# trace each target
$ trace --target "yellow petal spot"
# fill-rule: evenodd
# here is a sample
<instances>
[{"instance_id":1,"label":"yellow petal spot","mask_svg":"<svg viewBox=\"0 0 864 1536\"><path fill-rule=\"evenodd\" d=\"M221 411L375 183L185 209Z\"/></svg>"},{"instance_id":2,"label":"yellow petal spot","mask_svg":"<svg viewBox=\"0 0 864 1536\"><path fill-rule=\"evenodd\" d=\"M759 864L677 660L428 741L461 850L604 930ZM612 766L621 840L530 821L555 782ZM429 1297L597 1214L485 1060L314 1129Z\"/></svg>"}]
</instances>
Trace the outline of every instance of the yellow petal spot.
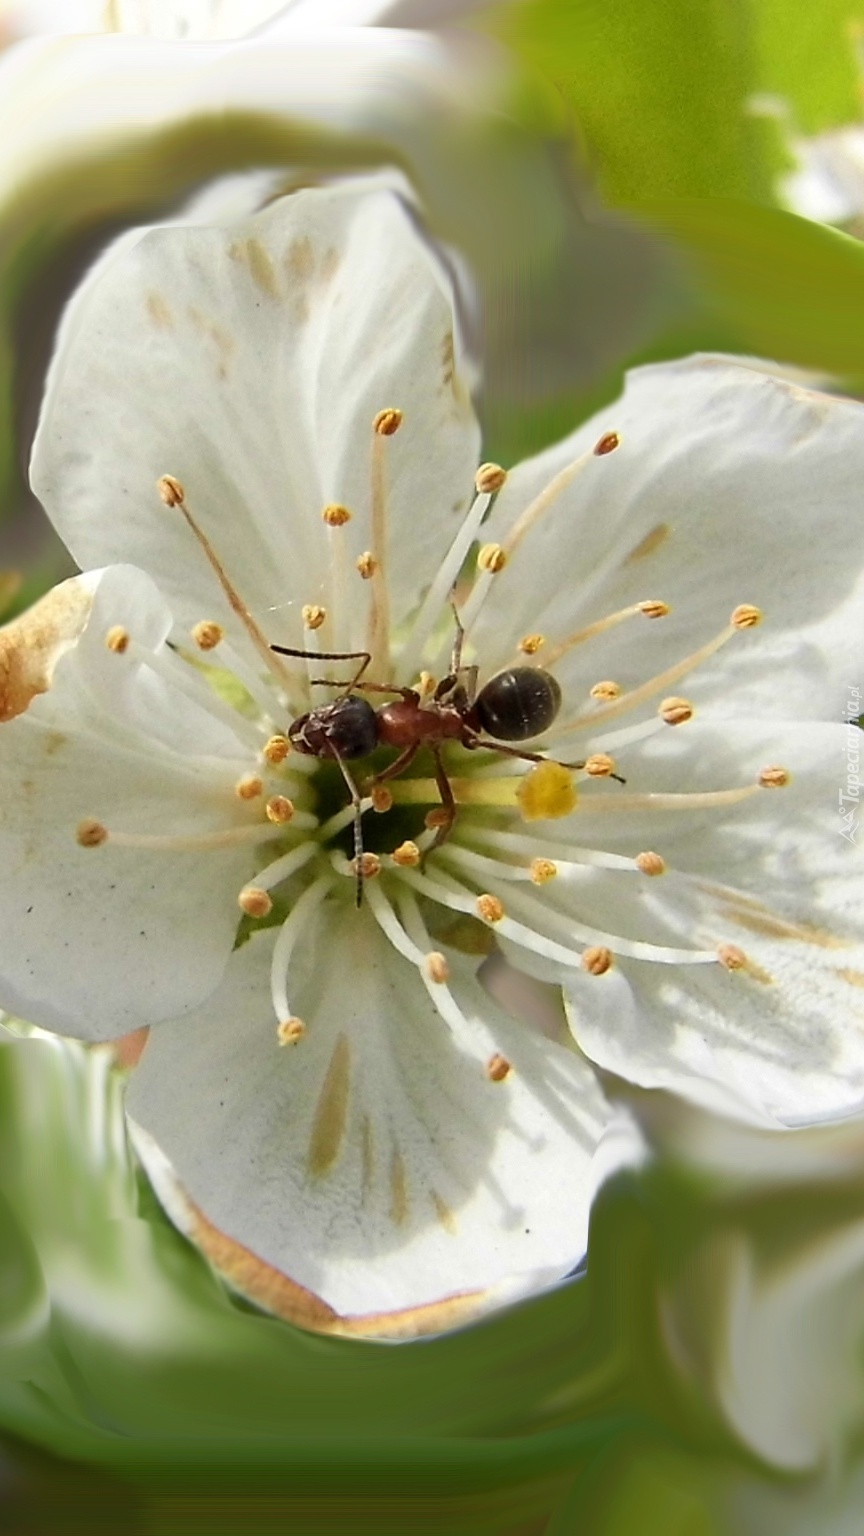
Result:
<instances>
[{"instance_id":1,"label":"yellow petal spot","mask_svg":"<svg viewBox=\"0 0 864 1536\"><path fill-rule=\"evenodd\" d=\"M621 687L617 682L610 680L602 680L591 687L589 696L600 702L608 702L616 699L620 696L622 691Z\"/></svg>"},{"instance_id":2,"label":"yellow petal spot","mask_svg":"<svg viewBox=\"0 0 864 1536\"><path fill-rule=\"evenodd\" d=\"M545 761L537 764L523 776L519 784L516 796L522 818L527 821L547 819L559 819L571 813L577 804L577 793L572 773L562 765L551 761Z\"/></svg>"},{"instance_id":3,"label":"yellow petal spot","mask_svg":"<svg viewBox=\"0 0 864 1536\"><path fill-rule=\"evenodd\" d=\"M385 785L376 785L372 787L370 796L373 810L378 813L386 813L393 807L393 795L391 790Z\"/></svg>"},{"instance_id":4,"label":"yellow petal spot","mask_svg":"<svg viewBox=\"0 0 864 1536\"><path fill-rule=\"evenodd\" d=\"M596 444L593 451L596 456L604 456L614 451L619 447L621 439L618 433L614 431L610 431L603 435Z\"/></svg>"},{"instance_id":5,"label":"yellow petal spot","mask_svg":"<svg viewBox=\"0 0 864 1536\"><path fill-rule=\"evenodd\" d=\"M185 491L180 481L171 475L162 475L157 482L157 486L161 500L169 507L182 506L185 500Z\"/></svg>"},{"instance_id":6,"label":"yellow petal spot","mask_svg":"<svg viewBox=\"0 0 864 1536\"><path fill-rule=\"evenodd\" d=\"M658 876L664 873L666 869L666 862L658 853L651 851L640 852L634 861L641 872L649 876Z\"/></svg>"},{"instance_id":7,"label":"yellow petal spot","mask_svg":"<svg viewBox=\"0 0 864 1536\"><path fill-rule=\"evenodd\" d=\"M430 952L425 959L425 967L427 975L432 982L438 984L443 984L447 982L450 974L449 967L446 957L441 952Z\"/></svg>"},{"instance_id":8,"label":"yellow petal spot","mask_svg":"<svg viewBox=\"0 0 864 1536\"><path fill-rule=\"evenodd\" d=\"M507 563L507 553L501 545L496 543L490 543L481 547L477 557L477 566L479 570L488 574L497 574L501 572Z\"/></svg>"},{"instance_id":9,"label":"yellow petal spot","mask_svg":"<svg viewBox=\"0 0 864 1536\"><path fill-rule=\"evenodd\" d=\"M348 508L340 504L328 504L322 511L321 516L326 525L330 527L342 527L351 520L352 514Z\"/></svg>"},{"instance_id":10,"label":"yellow petal spot","mask_svg":"<svg viewBox=\"0 0 864 1536\"><path fill-rule=\"evenodd\" d=\"M324 623L327 616L326 609L319 605L315 604L308 604L303 606L302 611L302 618L304 626L309 630L313 631L319 629Z\"/></svg>"},{"instance_id":11,"label":"yellow petal spot","mask_svg":"<svg viewBox=\"0 0 864 1536\"><path fill-rule=\"evenodd\" d=\"M498 898L490 894L482 894L477 898L476 905L477 915L486 922L494 924L502 920L505 915L504 906Z\"/></svg>"},{"instance_id":12,"label":"yellow petal spot","mask_svg":"<svg viewBox=\"0 0 864 1536\"><path fill-rule=\"evenodd\" d=\"M693 717L693 705L686 699L675 696L670 696L662 701L658 709L658 713L665 723L671 726L675 726L685 723Z\"/></svg>"},{"instance_id":13,"label":"yellow petal spot","mask_svg":"<svg viewBox=\"0 0 864 1536\"><path fill-rule=\"evenodd\" d=\"M613 964L613 954L606 946L591 946L584 951L581 958L581 967L590 974L596 976L602 975L609 971Z\"/></svg>"},{"instance_id":14,"label":"yellow petal spot","mask_svg":"<svg viewBox=\"0 0 864 1536\"><path fill-rule=\"evenodd\" d=\"M351 868L355 873L359 873L364 880L372 879L380 875L382 865L380 857L376 853L364 852L358 860L351 860Z\"/></svg>"},{"instance_id":15,"label":"yellow petal spot","mask_svg":"<svg viewBox=\"0 0 864 1536\"><path fill-rule=\"evenodd\" d=\"M487 1061L485 1070L487 1078L494 1083L503 1082L513 1071L511 1063L500 1053L496 1053Z\"/></svg>"},{"instance_id":16,"label":"yellow petal spot","mask_svg":"<svg viewBox=\"0 0 864 1536\"><path fill-rule=\"evenodd\" d=\"M279 1023L277 1027L277 1038L280 1046L296 1045L306 1033L306 1025L302 1020L296 1017L292 1017Z\"/></svg>"},{"instance_id":17,"label":"yellow petal spot","mask_svg":"<svg viewBox=\"0 0 864 1536\"><path fill-rule=\"evenodd\" d=\"M615 772L616 766L615 759L608 754L593 754L586 759L584 767L586 773L592 777L606 777Z\"/></svg>"},{"instance_id":18,"label":"yellow petal spot","mask_svg":"<svg viewBox=\"0 0 864 1536\"><path fill-rule=\"evenodd\" d=\"M264 786L262 779L257 775L249 774L242 777L235 785L235 794L239 799L246 800L254 799L263 793Z\"/></svg>"},{"instance_id":19,"label":"yellow petal spot","mask_svg":"<svg viewBox=\"0 0 864 1536\"><path fill-rule=\"evenodd\" d=\"M106 647L115 654L122 654L127 650L130 639L128 631L121 625L111 626L106 633L105 640Z\"/></svg>"},{"instance_id":20,"label":"yellow petal spot","mask_svg":"<svg viewBox=\"0 0 864 1536\"><path fill-rule=\"evenodd\" d=\"M535 884L542 885L554 878L558 874L557 865L549 859L539 857L532 860L530 866L531 879Z\"/></svg>"},{"instance_id":21,"label":"yellow petal spot","mask_svg":"<svg viewBox=\"0 0 864 1536\"><path fill-rule=\"evenodd\" d=\"M478 467L475 477L475 488L479 494L493 494L499 491L507 481L507 471L499 465L491 462L487 462Z\"/></svg>"},{"instance_id":22,"label":"yellow petal spot","mask_svg":"<svg viewBox=\"0 0 864 1536\"><path fill-rule=\"evenodd\" d=\"M533 633L523 637L518 643L517 649L522 653L529 656L535 655L542 647L546 643L545 636L540 633Z\"/></svg>"},{"instance_id":23,"label":"yellow petal spot","mask_svg":"<svg viewBox=\"0 0 864 1536\"><path fill-rule=\"evenodd\" d=\"M96 819L88 818L79 823L76 829L76 840L81 847L97 847L106 841L109 835L106 827Z\"/></svg>"},{"instance_id":24,"label":"yellow petal spot","mask_svg":"<svg viewBox=\"0 0 864 1536\"><path fill-rule=\"evenodd\" d=\"M336 1041L318 1098L311 1128L307 1159L307 1165L311 1174L320 1177L328 1172L339 1156L346 1126L350 1092L351 1059L349 1042L344 1034L340 1034Z\"/></svg>"},{"instance_id":25,"label":"yellow petal spot","mask_svg":"<svg viewBox=\"0 0 864 1536\"><path fill-rule=\"evenodd\" d=\"M205 652L215 649L224 638L224 630L216 621L202 621L195 625L192 631L192 637L198 648Z\"/></svg>"},{"instance_id":26,"label":"yellow petal spot","mask_svg":"<svg viewBox=\"0 0 864 1536\"><path fill-rule=\"evenodd\" d=\"M379 563L370 551L365 551L356 559L356 567L360 575L363 580L370 580L376 573L379 567Z\"/></svg>"},{"instance_id":27,"label":"yellow petal spot","mask_svg":"<svg viewBox=\"0 0 864 1536\"><path fill-rule=\"evenodd\" d=\"M749 604L741 604L736 607L731 616L730 623L735 629L744 629L757 626L762 622L763 616L761 609Z\"/></svg>"},{"instance_id":28,"label":"yellow petal spot","mask_svg":"<svg viewBox=\"0 0 864 1536\"><path fill-rule=\"evenodd\" d=\"M267 891L259 887L249 886L242 889L238 896L238 903L242 911L251 917L258 919L266 917L272 911L273 903Z\"/></svg>"},{"instance_id":29,"label":"yellow petal spot","mask_svg":"<svg viewBox=\"0 0 864 1536\"><path fill-rule=\"evenodd\" d=\"M651 619L655 619L667 616L670 611L668 604L661 600L656 599L641 601L638 606L641 613Z\"/></svg>"},{"instance_id":30,"label":"yellow petal spot","mask_svg":"<svg viewBox=\"0 0 864 1536\"><path fill-rule=\"evenodd\" d=\"M287 824L292 818L294 814L294 804L289 798L281 795L270 796L265 805L265 815L270 822L276 825Z\"/></svg>"},{"instance_id":31,"label":"yellow petal spot","mask_svg":"<svg viewBox=\"0 0 864 1536\"><path fill-rule=\"evenodd\" d=\"M415 842L406 840L394 850L391 856L394 863L400 867L413 868L419 865L421 857L420 850Z\"/></svg>"},{"instance_id":32,"label":"yellow petal spot","mask_svg":"<svg viewBox=\"0 0 864 1536\"><path fill-rule=\"evenodd\" d=\"M373 430L377 435L388 437L396 433L402 425L403 417L402 411L394 407L383 409L377 413L373 421Z\"/></svg>"},{"instance_id":33,"label":"yellow petal spot","mask_svg":"<svg viewBox=\"0 0 864 1536\"><path fill-rule=\"evenodd\" d=\"M279 765L286 759L291 750L291 744L288 738L281 734L275 734L268 739L262 750L262 756L270 765Z\"/></svg>"},{"instance_id":34,"label":"yellow petal spot","mask_svg":"<svg viewBox=\"0 0 864 1536\"><path fill-rule=\"evenodd\" d=\"M788 771L781 766L772 765L762 769L759 774L758 779L760 786L768 788L775 788L784 787L789 783L790 775Z\"/></svg>"}]
</instances>

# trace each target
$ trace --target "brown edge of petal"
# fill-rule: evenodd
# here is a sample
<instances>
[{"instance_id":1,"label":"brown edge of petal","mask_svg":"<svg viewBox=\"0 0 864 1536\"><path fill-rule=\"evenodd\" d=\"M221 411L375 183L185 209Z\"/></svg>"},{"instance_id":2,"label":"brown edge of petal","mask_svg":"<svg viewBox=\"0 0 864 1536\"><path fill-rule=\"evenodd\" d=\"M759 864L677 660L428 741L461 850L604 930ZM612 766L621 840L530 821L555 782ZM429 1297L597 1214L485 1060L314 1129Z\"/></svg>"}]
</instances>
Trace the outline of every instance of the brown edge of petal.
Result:
<instances>
[{"instance_id":1,"label":"brown edge of petal","mask_svg":"<svg viewBox=\"0 0 864 1536\"><path fill-rule=\"evenodd\" d=\"M388 1312L361 1314L340 1314L324 1300L217 1227L191 1199L162 1153L156 1166L146 1156L142 1159L151 1182L172 1223L198 1248L224 1283L249 1301L282 1320L311 1332L370 1340L409 1340L446 1332L475 1320L489 1308L489 1293L485 1290L453 1294L435 1302ZM149 1137L137 1128L133 1139L140 1154Z\"/></svg>"},{"instance_id":2,"label":"brown edge of petal","mask_svg":"<svg viewBox=\"0 0 864 1536\"><path fill-rule=\"evenodd\" d=\"M34 697L50 689L54 668L59 657L82 634L92 607L93 595L80 577L73 577L54 588L23 614L0 630L0 724L25 713Z\"/></svg>"}]
</instances>

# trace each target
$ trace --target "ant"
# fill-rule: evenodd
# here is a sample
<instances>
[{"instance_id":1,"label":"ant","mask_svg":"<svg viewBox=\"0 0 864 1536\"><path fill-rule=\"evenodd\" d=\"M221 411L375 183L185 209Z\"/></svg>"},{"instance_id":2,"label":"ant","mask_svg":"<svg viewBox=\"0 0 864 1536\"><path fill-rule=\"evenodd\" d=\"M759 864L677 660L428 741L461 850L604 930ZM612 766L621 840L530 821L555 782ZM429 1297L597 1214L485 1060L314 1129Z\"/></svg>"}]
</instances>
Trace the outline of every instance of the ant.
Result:
<instances>
[{"instance_id":1,"label":"ant","mask_svg":"<svg viewBox=\"0 0 864 1536\"><path fill-rule=\"evenodd\" d=\"M477 692L477 665L463 667L461 657L465 631L456 615L456 634L448 674L439 682L430 701L424 703L415 689L360 681L372 658L368 651L328 653L298 650L274 644L271 649L281 654L307 659L359 660L360 666L340 697L293 720L287 736L298 751L314 757L334 759L338 763L354 806L354 837L358 908L362 901L362 834L360 793L345 763L370 755L379 745L401 749L395 760L368 783L370 789L404 772L423 745L431 752L443 812L432 847L440 846L449 836L456 818L456 803L440 752L445 741L455 740L468 750L484 748L531 762L545 761L543 754L512 747L504 743L527 741L545 731L559 714L562 693L555 677L540 668L520 666L500 670ZM376 709L353 689L399 695ZM586 766L582 761L561 766L576 769ZM313 679L313 683L328 683L331 679Z\"/></svg>"}]
</instances>

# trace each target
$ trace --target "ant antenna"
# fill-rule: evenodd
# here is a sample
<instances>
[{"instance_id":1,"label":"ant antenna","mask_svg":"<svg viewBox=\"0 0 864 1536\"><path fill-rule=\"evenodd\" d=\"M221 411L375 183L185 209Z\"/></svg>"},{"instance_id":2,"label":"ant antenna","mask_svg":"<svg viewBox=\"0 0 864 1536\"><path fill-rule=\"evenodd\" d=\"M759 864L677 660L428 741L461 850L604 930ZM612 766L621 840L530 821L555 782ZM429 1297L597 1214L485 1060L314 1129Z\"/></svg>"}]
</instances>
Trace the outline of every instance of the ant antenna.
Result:
<instances>
[{"instance_id":1,"label":"ant antenna","mask_svg":"<svg viewBox=\"0 0 864 1536\"><path fill-rule=\"evenodd\" d=\"M316 660L336 660L359 659L361 664L355 675L346 683L333 684L335 686L343 686L347 695L356 686L367 669L371 661L371 652L365 651L330 653L297 649L271 643L270 650L285 655L303 659ZM330 682L326 679L313 679L312 682Z\"/></svg>"},{"instance_id":2,"label":"ant antenna","mask_svg":"<svg viewBox=\"0 0 864 1536\"><path fill-rule=\"evenodd\" d=\"M349 792L354 813L353 824L354 859L356 878L355 903L358 911L362 905L364 876L363 871L362 802L357 786L346 766L344 761L331 743L330 749L339 767Z\"/></svg>"}]
</instances>

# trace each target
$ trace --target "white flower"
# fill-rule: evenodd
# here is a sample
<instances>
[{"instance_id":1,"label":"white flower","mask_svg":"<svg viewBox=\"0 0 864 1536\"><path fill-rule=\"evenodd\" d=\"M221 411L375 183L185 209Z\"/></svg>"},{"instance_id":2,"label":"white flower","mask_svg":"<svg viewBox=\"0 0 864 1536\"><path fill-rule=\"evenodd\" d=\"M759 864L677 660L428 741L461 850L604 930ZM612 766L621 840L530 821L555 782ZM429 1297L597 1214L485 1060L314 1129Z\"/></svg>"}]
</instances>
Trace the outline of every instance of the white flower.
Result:
<instances>
[{"instance_id":1,"label":"white flower","mask_svg":"<svg viewBox=\"0 0 864 1536\"><path fill-rule=\"evenodd\" d=\"M563 1273L581 1253L605 1106L582 1054L512 1018L476 981L477 956L496 940L521 969L561 986L580 1051L617 1073L790 1121L839 1113L862 1095L860 864L836 825L843 713L860 645L862 410L712 358L638 371L618 405L512 475L495 499L471 491L481 447L454 337L448 285L396 197L360 185L297 194L240 229L157 231L110 263L69 310L34 451L33 484L80 565L124 561L60 588L7 644L0 826L3 1005L44 1025L95 1040L157 1022L130 1088L130 1108L209 1220L341 1311L376 1311ZM449 669L453 588L480 687L512 665L553 668L564 702L550 730L524 748L587 764L575 773L445 742L441 757L458 806L451 838L438 848L423 816L441 800L427 751L388 784L394 805L363 810L363 840L381 865L355 908L351 805L337 763L283 749L291 722L345 692L309 678L351 678L360 661L276 658L268 647L373 655L362 682L410 687ZM360 787L393 753L347 765Z\"/></svg>"}]
</instances>

